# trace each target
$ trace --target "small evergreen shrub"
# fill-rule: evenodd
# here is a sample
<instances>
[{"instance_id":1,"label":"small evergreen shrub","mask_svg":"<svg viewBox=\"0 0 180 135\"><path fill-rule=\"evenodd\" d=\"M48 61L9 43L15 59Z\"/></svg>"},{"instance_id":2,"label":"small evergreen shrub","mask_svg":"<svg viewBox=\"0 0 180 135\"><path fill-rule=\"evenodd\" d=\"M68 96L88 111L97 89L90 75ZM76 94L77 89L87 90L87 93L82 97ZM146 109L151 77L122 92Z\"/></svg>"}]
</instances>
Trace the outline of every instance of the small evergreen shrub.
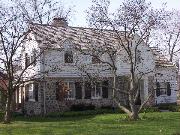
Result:
<instances>
[{"instance_id":1,"label":"small evergreen shrub","mask_svg":"<svg viewBox=\"0 0 180 135\"><path fill-rule=\"evenodd\" d=\"M176 104L160 104L162 105L158 105L158 109L161 110L168 110L174 112L180 112L180 106L179 106Z\"/></svg>"},{"instance_id":2,"label":"small evergreen shrub","mask_svg":"<svg viewBox=\"0 0 180 135\"><path fill-rule=\"evenodd\" d=\"M142 108L143 109L139 112L143 113L154 112L159 112L159 111L158 107L146 107Z\"/></svg>"},{"instance_id":3,"label":"small evergreen shrub","mask_svg":"<svg viewBox=\"0 0 180 135\"><path fill-rule=\"evenodd\" d=\"M3 119L4 113L2 112L0 112L0 122L4 120Z\"/></svg>"},{"instance_id":4,"label":"small evergreen shrub","mask_svg":"<svg viewBox=\"0 0 180 135\"><path fill-rule=\"evenodd\" d=\"M95 106L91 104L78 104L76 105L72 105L70 108L71 111L80 111L91 110L95 110Z\"/></svg>"}]
</instances>

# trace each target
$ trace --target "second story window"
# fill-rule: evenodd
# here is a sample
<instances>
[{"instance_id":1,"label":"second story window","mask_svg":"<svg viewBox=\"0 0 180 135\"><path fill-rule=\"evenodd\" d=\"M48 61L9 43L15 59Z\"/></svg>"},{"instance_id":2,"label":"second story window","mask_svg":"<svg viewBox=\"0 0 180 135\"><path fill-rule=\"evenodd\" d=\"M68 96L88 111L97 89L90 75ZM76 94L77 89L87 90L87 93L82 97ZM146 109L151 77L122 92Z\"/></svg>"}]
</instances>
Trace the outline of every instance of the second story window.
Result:
<instances>
[{"instance_id":1,"label":"second story window","mask_svg":"<svg viewBox=\"0 0 180 135\"><path fill-rule=\"evenodd\" d=\"M101 61L99 57L97 56L92 56L92 64L102 63L101 62Z\"/></svg>"},{"instance_id":2,"label":"second story window","mask_svg":"<svg viewBox=\"0 0 180 135\"><path fill-rule=\"evenodd\" d=\"M142 59L141 55L141 51L139 50L137 50L136 53L136 63L139 64L141 63Z\"/></svg>"},{"instance_id":3,"label":"second story window","mask_svg":"<svg viewBox=\"0 0 180 135\"><path fill-rule=\"evenodd\" d=\"M30 64L30 56L29 58L28 53L26 53L25 56L25 67L27 68Z\"/></svg>"},{"instance_id":4,"label":"second story window","mask_svg":"<svg viewBox=\"0 0 180 135\"><path fill-rule=\"evenodd\" d=\"M73 52L71 51L65 51L64 58L65 63L73 63Z\"/></svg>"},{"instance_id":5,"label":"second story window","mask_svg":"<svg viewBox=\"0 0 180 135\"><path fill-rule=\"evenodd\" d=\"M34 49L33 49L31 57L31 61L33 64L33 66L35 66L37 61L36 59L37 59L36 53L38 52Z\"/></svg>"}]
</instances>

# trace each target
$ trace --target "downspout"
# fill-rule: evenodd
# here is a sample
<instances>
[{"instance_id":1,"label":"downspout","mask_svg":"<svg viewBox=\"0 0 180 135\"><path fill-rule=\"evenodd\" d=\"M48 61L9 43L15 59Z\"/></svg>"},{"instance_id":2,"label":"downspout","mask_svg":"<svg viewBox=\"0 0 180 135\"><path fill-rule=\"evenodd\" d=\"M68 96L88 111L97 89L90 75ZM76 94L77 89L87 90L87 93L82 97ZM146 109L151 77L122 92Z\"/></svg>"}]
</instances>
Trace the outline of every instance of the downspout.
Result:
<instances>
[{"instance_id":1,"label":"downspout","mask_svg":"<svg viewBox=\"0 0 180 135\"><path fill-rule=\"evenodd\" d=\"M45 77L45 63L44 65L45 60L44 51L43 52L43 89L44 87L43 92L43 112L44 114L42 115L46 115L46 90Z\"/></svg>"}]
</instances>

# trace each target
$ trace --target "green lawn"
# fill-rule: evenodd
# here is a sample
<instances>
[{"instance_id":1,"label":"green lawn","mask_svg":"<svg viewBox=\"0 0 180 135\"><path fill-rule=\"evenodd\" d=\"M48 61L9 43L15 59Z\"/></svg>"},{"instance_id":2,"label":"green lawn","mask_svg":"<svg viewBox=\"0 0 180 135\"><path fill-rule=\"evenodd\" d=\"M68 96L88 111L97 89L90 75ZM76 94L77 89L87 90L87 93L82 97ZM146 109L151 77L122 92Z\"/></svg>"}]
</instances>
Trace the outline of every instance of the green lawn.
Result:
<instances>
[{"instance_id":1,"label":"green lawn","mask_svg":"<svg viewBox=\"0 0 180 135\"><path fill-rule=\"evenodd\" d=\"M50 118L34 117L30 118L16 117L11 125L7 125L0 123L0 135L180 135L180 112L172 112L162 113L156 112L152 113L141 114L141 120L135 121L128 121L125 114L103 114L99 115L79 116L74 117L54 118Z\"/></svg>"}]
</instances>

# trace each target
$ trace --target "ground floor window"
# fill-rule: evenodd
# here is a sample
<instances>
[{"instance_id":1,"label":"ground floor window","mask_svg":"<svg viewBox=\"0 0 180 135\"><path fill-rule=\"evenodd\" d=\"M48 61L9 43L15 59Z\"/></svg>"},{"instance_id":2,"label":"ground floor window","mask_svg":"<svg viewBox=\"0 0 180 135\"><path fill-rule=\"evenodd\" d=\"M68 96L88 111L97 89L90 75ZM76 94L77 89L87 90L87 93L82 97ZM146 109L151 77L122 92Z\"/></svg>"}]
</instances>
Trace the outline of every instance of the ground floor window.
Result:
<instances>
[{"instance_id":1,"label":"ground floor window","mask_svg":"<svg viewBox=\"0 0 180 135\"><path fill-rule=\"evenodd\" d=\"M93 84L89 82L85 82L67 81L58 81L60 82L56 82L56 100L71 99L93 99L108 98L108 81L97 82Z\"/></svg>"},{"instance_id":2,"label":"ground floor window","mask_svg":"<svg viewBox=\"0 0 180 135\"><path fill-rule=\"evenodd\" d=\"M93 86L92 88L91 95L92 99L95 98L95 99L102 98L102 87L100 82L96 82Z\"/></svg>"},{"instance_id":3,"label":"ground floor window","mask_svg":"<svg viewBox=\"0 0 180 135\"><path fill-rule=\"evenodd\" d=\"M161 95L166 95L170 96L171 95L171 91L170 84L169 82L157 82L156 85L156 95L157 97Z\"/></svg>"},{"instance_id":4,"label":"ground floor window","mask_svg":"<svg viewBox=\"0 0 180 135\"><path fill-rule=\"evenodd\" d=\"M85 98L88 99L95 99L108 98L108 81L102 81L100 82L96 82L92 84L87 82L86 81L85 88Z\"/></svg>"},{"instance_id":5,"label":"ground floor window","mask_svg":"<svg viewBox=\"0 0 180 135\"><path fill-rule=\"evenodd\" d=\"M67 88L67 95L66 93L65 98L70 99L74 99L75 95L74 94L75 90L75 86L74 82L64 82L64 83Z\"/></svg>"},{"instance_id":6,"label":"ground floor window","mask_svg":"<svg viewBox=\"0 0 180 135\"><path fill-rule=\"evenodd\" d=\"M38 84L36 83L29 83L31 84L27 84L25 85L26 95L26 100L31 101L38 101Z\"/></svg>"},{"instance_id":7,"label":"ground floor window","mask_svg":"<svg viewBox=\"0 0 180 135\"><path fill-rule=\"evenodd\" d=\"M75 83L74 82L70 82L66 81L67 82L61 81L60 82L56 82L56 100L70 99L74 99L75 97Z\"/></svg>"}]
</instances>

